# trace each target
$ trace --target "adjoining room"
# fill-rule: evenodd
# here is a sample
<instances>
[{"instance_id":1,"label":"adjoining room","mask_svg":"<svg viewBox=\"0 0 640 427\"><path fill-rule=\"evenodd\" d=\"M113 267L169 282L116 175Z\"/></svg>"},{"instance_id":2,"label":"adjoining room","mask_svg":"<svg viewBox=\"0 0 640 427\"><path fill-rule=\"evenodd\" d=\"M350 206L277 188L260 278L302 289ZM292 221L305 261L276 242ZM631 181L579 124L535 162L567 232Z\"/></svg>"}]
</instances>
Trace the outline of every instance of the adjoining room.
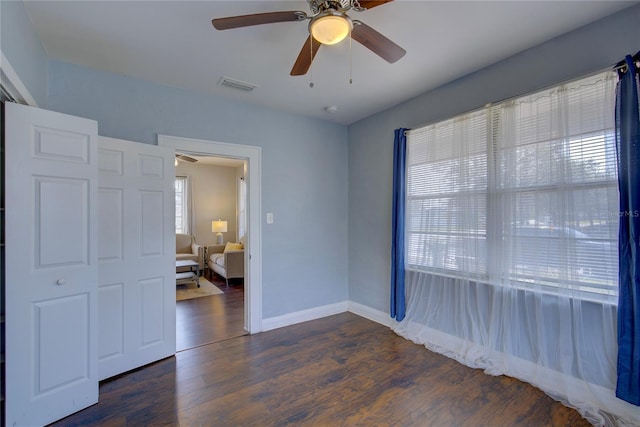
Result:
<instances>
[{"instance_id":1,"label":"adjoining room","mask_svg":"<svg viewBox=\"0 0 640 427\"><path fill-rule=\"evenodd\" d=\"M228 158L209 156L199 156L177 153L175 158L176 236L177 267L176 300L176 350L179 351L247 334L244 328L244 243L247 232L246 209L246 161ZM179 266L180 259L189 260L195 265L191 267Z\"/></svg>"}]
</instances>

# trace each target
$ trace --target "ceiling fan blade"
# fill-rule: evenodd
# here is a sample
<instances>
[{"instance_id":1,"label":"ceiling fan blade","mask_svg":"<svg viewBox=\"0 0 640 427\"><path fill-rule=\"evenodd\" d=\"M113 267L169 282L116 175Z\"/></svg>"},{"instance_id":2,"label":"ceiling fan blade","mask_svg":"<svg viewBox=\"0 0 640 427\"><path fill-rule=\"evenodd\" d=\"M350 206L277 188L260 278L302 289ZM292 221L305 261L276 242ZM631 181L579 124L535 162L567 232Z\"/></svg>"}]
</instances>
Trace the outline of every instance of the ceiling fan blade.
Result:
<instances>
[{"instance_id":1,"label":"ceiling fan blade","mask_svg":"<svg viewBox=\"0 0 640 427\"><path fill-rule=\"evenodd\" d=\"M308 71L310 67L312 62L316 55L321 45L322 44L316 41L312 42L312 36L310 35L307 39L299 54L293 67L290 73L291 76L305 75Z\"/></svg>"},{"instance_id":2,"label":"ceiling fan blade","mask_svg":"<svg viewBox=\"0 0 640 427\"><path fill-rule=\"evenodd\" d=\"M176 154L175 157L179 160L180 160L193 163L197 162L198 160L189 156L182 154Z\"/></svg>"},{"instance_id":3,"label":"ceiling fan blade","mask_svg":"<svg viewBox=\"0 0 640 427\"><path fill-rule=\"evenodd\" d=\"M306 19L307 16L305 12L297 11L284 11L282 12L272 12L255 14L213 19L211 24L218 30L223 30L264 24L302 20Z\"/></svg>"},{"instance_id":4,"label":"ceiling fan blade","mask_svg":"<svg viewBox=\"0 0 640 427\"><path fill-rule=\"evenodd\" d=\"M359 3L360 7L364 8L365 9L370 9L384 4L392 1L394 0L360 0Z\"/></svg>"},{"instance_id":5,"label":"ceiling fan blade","mask_svg":"<svg viewBox=\"0 0 640 427\"><path fill-rule=\"evenodd\" d=\"M354 26L351 33L352 40L355 40L390 63L394 63L406 54L406 50L399 46L389 39L377 31L360 21L354 20L353 22Z\"/></svg>"}]
</instances>

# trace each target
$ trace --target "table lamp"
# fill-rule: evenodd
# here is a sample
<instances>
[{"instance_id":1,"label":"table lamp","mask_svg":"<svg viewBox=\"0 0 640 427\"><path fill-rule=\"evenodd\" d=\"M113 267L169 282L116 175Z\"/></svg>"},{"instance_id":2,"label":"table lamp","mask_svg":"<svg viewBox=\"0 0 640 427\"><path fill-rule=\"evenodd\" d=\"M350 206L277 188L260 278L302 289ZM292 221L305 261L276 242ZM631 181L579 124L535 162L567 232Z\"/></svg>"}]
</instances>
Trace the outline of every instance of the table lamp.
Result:
<instances>
[{"instance_id":1,"label":"table lamp","mask_svg":"<svg viewBox=\"0 0 640 427\"><path fill-rule=\"evenodd\" d=\"M218 246L223 244L223 232L227 232L227 221L224 221L220 219L216 221L212 221L212 232L217 232L216 237Z\"/></svg>"}]
</instances>

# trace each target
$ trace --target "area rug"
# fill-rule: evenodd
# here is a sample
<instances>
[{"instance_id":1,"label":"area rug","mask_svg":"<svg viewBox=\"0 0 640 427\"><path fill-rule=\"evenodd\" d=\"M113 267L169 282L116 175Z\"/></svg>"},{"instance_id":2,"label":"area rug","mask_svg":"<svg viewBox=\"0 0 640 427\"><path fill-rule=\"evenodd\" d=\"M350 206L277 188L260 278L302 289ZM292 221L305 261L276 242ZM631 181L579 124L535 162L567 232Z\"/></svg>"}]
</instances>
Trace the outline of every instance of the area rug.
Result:
<instances>
[{"instance_id":1,"label":"area rug","mask_svg":"<svg viewBox=\"0 0 640 427\"><path fill-rule=\"evenodd\" d=\"M176 285L176 299L177 301L190 299L213 295L223 294L224 292L214 285L209 281L203 277L199 278L200 287L198 288L194 282L183 285Z\"/></svg>"}]
</instances>

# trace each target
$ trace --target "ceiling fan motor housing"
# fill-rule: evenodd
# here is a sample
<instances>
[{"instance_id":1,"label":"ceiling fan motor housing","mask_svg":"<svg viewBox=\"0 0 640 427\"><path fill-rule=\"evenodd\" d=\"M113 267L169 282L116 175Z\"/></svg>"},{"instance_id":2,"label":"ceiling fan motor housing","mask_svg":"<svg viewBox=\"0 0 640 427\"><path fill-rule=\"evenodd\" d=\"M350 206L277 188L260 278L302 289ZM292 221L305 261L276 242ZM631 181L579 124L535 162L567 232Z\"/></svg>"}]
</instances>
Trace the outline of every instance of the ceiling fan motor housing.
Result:
<instances>
[{"instance_id":1,"label":"ceiling fan motor housing","mask_svg":"<svg viewBox=\"0 0 640 427\"><path fill-rule=\"evenodd\" d=\"M309 5L311 10L313 14L318 14L324 11L329 10L333 10L337 11L344 12L352 8L352 0L308 0Z\"/></svg>"}]
</instances>

